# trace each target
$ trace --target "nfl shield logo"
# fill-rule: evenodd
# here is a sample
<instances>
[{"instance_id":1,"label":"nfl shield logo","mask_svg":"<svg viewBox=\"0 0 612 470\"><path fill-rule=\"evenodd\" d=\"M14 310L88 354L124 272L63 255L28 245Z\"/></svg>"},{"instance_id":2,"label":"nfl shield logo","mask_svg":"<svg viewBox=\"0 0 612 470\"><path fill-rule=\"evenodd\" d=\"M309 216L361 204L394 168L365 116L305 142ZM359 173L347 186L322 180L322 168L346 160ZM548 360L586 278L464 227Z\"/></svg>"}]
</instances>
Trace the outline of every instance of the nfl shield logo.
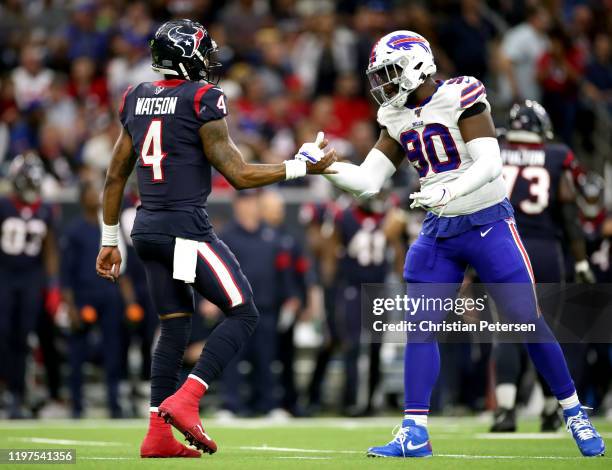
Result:
<instances>
[{"instance_id":1,"label":"nfl shield logo","mask_svg":"<svg viewBox=\"0 0 612 470\"><path fill-rule=\"evenodd\" d=\"M156 95L160 93L164 90L164 87L160 86L157 86L155 89L154 94Z\"/></svg>"}]
</instances>

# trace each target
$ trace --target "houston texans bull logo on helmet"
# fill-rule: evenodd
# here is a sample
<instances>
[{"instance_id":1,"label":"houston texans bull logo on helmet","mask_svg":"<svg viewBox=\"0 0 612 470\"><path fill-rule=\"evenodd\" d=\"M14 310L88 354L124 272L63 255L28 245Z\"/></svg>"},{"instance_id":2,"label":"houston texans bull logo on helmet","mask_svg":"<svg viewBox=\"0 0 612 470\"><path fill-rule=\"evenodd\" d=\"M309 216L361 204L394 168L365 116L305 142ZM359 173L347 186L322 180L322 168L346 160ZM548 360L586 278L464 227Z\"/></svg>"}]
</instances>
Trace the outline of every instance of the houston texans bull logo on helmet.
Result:
<instances>
[{"instance_id":1,"label":"houston texans bull logo on helmet","mask_svg":"<svg viewBox=\"0 0 612 470\"><path fill-rule=\"evenodd\" d=\"M195 55L202 39L206 36L206 32L202 29L196 27L194 32L190 33L183 32L183 26L176 26L168 31L168 37L172 40L175 45L183 51L183 56L191 58Z\"/></svg>"}]
</instances>

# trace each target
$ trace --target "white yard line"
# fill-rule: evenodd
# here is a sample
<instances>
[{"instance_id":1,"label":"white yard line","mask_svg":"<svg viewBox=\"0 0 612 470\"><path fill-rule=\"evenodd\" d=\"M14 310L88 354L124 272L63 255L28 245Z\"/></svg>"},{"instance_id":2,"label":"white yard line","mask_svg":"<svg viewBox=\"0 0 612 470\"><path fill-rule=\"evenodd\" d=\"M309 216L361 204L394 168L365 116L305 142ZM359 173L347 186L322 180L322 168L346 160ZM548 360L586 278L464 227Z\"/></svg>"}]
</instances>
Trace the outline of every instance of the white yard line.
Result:
<instances>
[{"instance_id":1,"label":"white yard line","mask_svg":"<svg viewBox=\"0 0 612 470\"><path fill-rule=\"evenodd\" d=\"M265 445L261 446L248 446L232 447L242 450L266 451L279 452L289 452L312 453L324 453L347 454L358 454L363 453L365 456L365 451L347 450L332 450L310 449L293 448L281 447L275 447Z\"/></svg>"},{"instance_id":2,"label":"white yard line","mask_svg":"<svg viewBox=\"0 0 612 470\"><path fill-rule=\"evenodd\" d=\"M474 436L476 439L495 440L544 440L567 439L571 437L567 433L563 432L559 432L555 433L479 433ZM602 437L607 438L612 437L612 433L601 433ZM432 437L435 439L435 432Z\"/></svg>"},{"instance_id":3,"label":"white yard line","mask_svg":"<svg viewBox=\"0 0 612 470\"><path fill-rule=\"evenodd\" d=\"M127 444L123 442L101 441L77 440L34 437L20 437L18 438L8 438L12 441L33 443L40 444L46 444L69 445L82 446L105 447L127 446Z\"/></svg>"},{"instance_id":4,"label":"white yard line","mask_svg":"<svg viewBox=\"0 0 612 470\"><path fill-rule=\"evenodd\" d=\"M581 460L585 458L578 456L573 457L567 456L532 456L510 455L481 455L459 454L439 454L434 452L434 457L441 457L461 459L498 459L502 460L515 459L555 460ZM282 452L335 454L363 454L365 457L366 451L348 450L335 450L313 449L290 448L282 447L274 447L265 445L263 446L241 446L236 448L243 450Z\"/></svg>"}]
</instances>

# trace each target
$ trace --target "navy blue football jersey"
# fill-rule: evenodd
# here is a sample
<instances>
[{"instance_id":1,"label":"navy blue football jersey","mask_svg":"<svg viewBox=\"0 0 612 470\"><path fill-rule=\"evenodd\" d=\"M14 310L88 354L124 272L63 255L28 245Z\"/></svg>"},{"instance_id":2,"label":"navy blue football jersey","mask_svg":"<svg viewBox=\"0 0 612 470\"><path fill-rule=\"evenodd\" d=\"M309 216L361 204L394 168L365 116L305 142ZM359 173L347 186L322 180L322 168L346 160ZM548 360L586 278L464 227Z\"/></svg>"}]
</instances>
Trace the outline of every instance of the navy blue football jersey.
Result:
<instances>
[{"instance_id":1,"label":"navy blue football jersey","mask_svg":"<svg viewBox=\"0 0 612 470\"><path fill-rule=\"evenodd\" d=\"M211 166L204 154L198 128L207 122L225 117L227 113L226 99L221 89L210 84L175 79L143 83L126 91L120 109L120 120L132 139L134 151L138 157L136 166L141 203L131 235L136 238L156 238L161 235L187 238L200 241L209 241L215 237L206 212L206 201L211 189Z\"/></svg>"},{"instance_id":2,"label":"navy blue football jersey","mask_svg":"<svg viewBox=\"0 0 612 470\"><path fill-rule=\"evenodd\" d=\"M340 268L341 278L346 280L347 284L358 286L363 283L383 283L390 268L387 253L387 241L382 229L382 222L384 214L369 213L356 206L347 208L338 213L336 220L336 227L344 249L340 262Z\"/></svg>"},{"instance_id":3,"label":"navy blue football jersey","mask_svg":"<svg viewBox=\"0 0 612 470\"><path fill-rule=\"evenodd\" d=\"M563 144L513 144L506 142L501 144L501 154L504 166L503 172L508 191L508 196L514 209L517 225L523 237L556 239L562 236L562 223L559 216L558 197L560 183L564 170L571 170L574 164L574 156L571 150Z\"/></svg>"},{"instance_id":4,"label":"navy blue football jersey","mask_svg":"<svg viewBox=\"0 0 612 470\"><path fill-rule=\"evenodd\" d=\"M26 205L14 199L3 197L0 200L0 269L22 272L28 270L42 268L43 264L42 250L44 240L52 226L53 220L53 212L51 206L41 203Z\"/></svg>"}]
</instances>

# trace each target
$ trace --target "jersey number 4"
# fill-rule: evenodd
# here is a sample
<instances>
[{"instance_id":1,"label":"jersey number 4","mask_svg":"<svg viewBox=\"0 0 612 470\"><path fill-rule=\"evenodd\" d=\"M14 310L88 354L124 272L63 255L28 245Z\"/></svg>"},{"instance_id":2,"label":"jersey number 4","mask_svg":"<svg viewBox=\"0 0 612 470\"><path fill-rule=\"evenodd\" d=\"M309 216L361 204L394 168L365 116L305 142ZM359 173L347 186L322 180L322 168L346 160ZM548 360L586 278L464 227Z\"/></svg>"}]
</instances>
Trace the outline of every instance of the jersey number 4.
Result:
<instances>
[{"instance_id":1,"label":"jersey number 4","mask_svg":"<svg viewBox=\"0 0 612 470\"><path fill-rule=\"evenodd\" d=\"M425 177L428 173L430 168L435 173L439 173L456 169L460 166L461 162L460 156L455 143L449 130L446 126L437 123L427 124L421 133L414 129L409 130L401 134L400 140L407 157L417 170L421 178ZM441 159L436 148L436 141L440 142L445 155Z\"/></svg>"},{"instance_id":2,"label":"jersey number 4","mask_svg":"<svg viewBox=\"0 0 612 470\"><path fill-rule=\"evenodd\" d=\"M164 181L164 178L162 166L162 162L168 153L162 151L162 119L153 119L150 124L145 135L141 149L140 155L143 165L152 167L152 181L156 182L160 182Z\"/></svg>"}]
</instances>

